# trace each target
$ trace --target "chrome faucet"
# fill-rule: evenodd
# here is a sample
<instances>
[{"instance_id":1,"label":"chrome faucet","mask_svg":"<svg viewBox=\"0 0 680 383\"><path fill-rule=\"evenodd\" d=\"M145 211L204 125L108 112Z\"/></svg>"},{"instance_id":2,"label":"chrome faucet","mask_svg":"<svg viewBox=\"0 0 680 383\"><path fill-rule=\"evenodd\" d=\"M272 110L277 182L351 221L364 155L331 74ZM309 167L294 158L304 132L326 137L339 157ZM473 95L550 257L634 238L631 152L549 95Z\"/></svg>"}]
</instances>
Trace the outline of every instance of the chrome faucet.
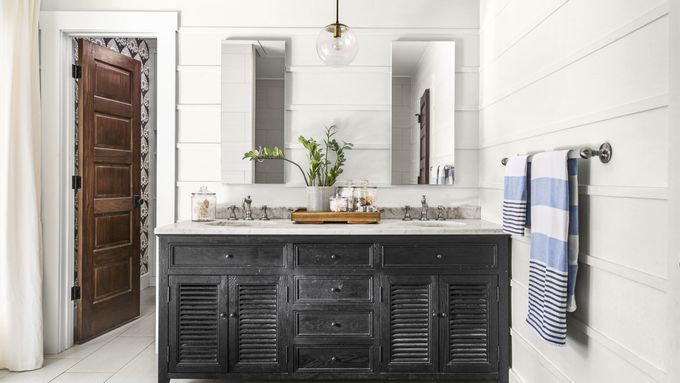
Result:
<instances>
[{"instance_id":1,"label":"chrome faucet","mask_svg":"<svg viewBox=\"0 0 680 383\"><path fill-rule=\"evenodd\" d=\"M427 215L428 207L427 202L426 195L423 195L421 201L422 208L421 209L421 215L420 220L422 221L426 221L428 220Z\"/></svg>"},{"instance_id":2,"label":"chrome faucet","mask_svg":"<svg viewBox=\"0 0 680 383\"><path fill-rule=\"evenodd\" d=\"M236 213L236 206L234 205L232 205L228 207L229 212L230 212L228 220L232 221L237 220Z\"/></svg>"},{"instance_id":3,"label":"chrome faucet","mask_svg":"<svg viewBox=\"0 0 680 383\"><path fill-rule=\"evenodd\" d=\"M262 208L263 215L262 216L260 219L261 220L266 221L270 220L269 219L267 212L267 205L263 205Z\"/></svg>"},{"instance_id":4,"label":"chrome faucet","mask_svg":"<svg viewBox=\"0 0 680 383\"><path fill-rule=\"evenodd\" d=\"M446 209L443 205L439 205L438 208L437 220L440 221L442 221L446 220Z\"/></svg>"},{"instance_id":5,"label":"chrome faucet","mask_svg":"<svg viewBox=\"0 0 680 383\"><path fill-rule=\"evenodd\" d=\"M405 221L411 221L412 219L410 215L410 211L411 207L409 205L405 205L404 210L404 216L402 220Z\"/></svg>"},{"instance_id":6,"label":"chrome faucet","mask_svg":"<svg viewBox=\"0 0 680 383\"><path fill-rule=\"evenodd\" d=\"M244 199L243 203L244 213L244 220L248 221L253 220L251 207L252 201L251 196L249 195Z\"/></svg>"}]
</instances>

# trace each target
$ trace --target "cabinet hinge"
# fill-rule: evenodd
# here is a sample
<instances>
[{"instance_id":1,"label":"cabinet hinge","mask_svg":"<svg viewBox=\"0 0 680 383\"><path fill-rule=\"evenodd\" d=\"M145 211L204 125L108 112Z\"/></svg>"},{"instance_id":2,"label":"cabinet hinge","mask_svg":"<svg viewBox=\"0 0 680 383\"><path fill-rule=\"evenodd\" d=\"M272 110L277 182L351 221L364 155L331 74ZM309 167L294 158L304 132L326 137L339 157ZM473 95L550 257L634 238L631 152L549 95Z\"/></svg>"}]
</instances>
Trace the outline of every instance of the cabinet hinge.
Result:
<instances>
[{"instance_id":1,"label":"cabinet hinge","mask_svg":"<svg viewBox=\"0 0 680 383\"><path fill-rule=\"evenodd\" d=\"M168 304L171 300L171 288L169 285L167 288L167 294L166 301Z\"/></svg>"},{"instance_id":2,"label":"cabinet hinge","mask_svg":"<svg viewBox=\"0 0 680 383\"><path fill-rule=\"evenodd\" d=\"M169 363L170 361L170 348L168 345L166 348L166 363Z\"/></svg>"},{"instance_id":3,"label":"cabinet hinge","mask_svg":"<svg viewBox=\"0 0 680 383\"><path fill-rule=\"evenodd\" d=\"M81 290L80 286L73 286L71 289L71 299L72 301L81 299Z\"/></svg>"},{"instance_id":4,"label":"cabinet hinge","mask_svg":"<svg viewBox=\"0 0 680 383\"><path fill-rule=\"evenodd\" d=\"M286 286L286 301L287 303L290 302L290 291L289 286Z\"/></svg>"},{"instance_id":5,"label":"cabinet hinge","mask_svg":"<svg viewBox=\"0 0 680 383\"><path fill-rule=\"evenodd\" d=\"M384 302L384 287L382 286L380 286L380 302Z\"/></svg>"},{"instance_id":6,"label":"cabinet hinge","mask_svg":"<svg viewBox=\"0 0 680 383\"><path fill-rule=\"evenodd\" d=\"M78 175L74 175L73 177L72 175L72 189L77 190L82 188L82 177Z\"/></svg>"},{"instance_id":7,"label":"cabinet hinge","mask_svg":"<svg viewBox=\"0 0 680 383\"><path fill-rule=\"evenodd\" d=\"M500 300L500 286L497 285L496 288L496 301L499 302Z\"/></svg>"},{"instance_id":8,"label":"cabinet hinge","mask_svg":"<svg viewBox=\"0 0 680 383\"><path fill-rule=\"evenodd\" d=\"M82 76L82 68L81 66L77 64L73 64L72 67L72 77L75 79L80 79Z\"/></svg>"},{"instance_id":9,"label":"cabinet hinge","mask_svg":"<svg viewBox=\"0 0 680 383\"><path fill-rule=\"evenodd\" d=\"M383 347L381 346L379 346L379 351L378 362L380 366L382 363L382 359Z\"/></svg>"},{"instance_id":10,"label":"cabinet hinge","mask_svg":"<svg viewBox=\"0 0 680 383\"><path fill-rule=\"evenodd\" d=\"M496 360L498 364L500 361L500 346L497 346L497 358Z\"/></svg>"}]
</instances>

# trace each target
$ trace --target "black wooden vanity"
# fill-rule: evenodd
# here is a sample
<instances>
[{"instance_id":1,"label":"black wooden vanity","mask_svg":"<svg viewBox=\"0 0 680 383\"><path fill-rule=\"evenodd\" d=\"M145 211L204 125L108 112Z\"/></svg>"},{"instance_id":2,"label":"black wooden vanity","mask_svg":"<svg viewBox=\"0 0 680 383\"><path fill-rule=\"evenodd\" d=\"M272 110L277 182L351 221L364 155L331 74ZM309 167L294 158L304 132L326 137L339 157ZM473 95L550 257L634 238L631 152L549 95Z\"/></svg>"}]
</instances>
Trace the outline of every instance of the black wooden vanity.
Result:
<instances>
[{"instance_id":1,"label":"black wooden vanity","mask_svg":"<svg viewBox=\"0 0 680 383\"><path fill-rule=\"evenodd\" d=\"M302 235L188 235L160 235L159 342L159 382L168 382L170 378L337 380L435 380L489 382L507 382L509 351L509 237L505 235Z\"/></svg>"}]
</instances>

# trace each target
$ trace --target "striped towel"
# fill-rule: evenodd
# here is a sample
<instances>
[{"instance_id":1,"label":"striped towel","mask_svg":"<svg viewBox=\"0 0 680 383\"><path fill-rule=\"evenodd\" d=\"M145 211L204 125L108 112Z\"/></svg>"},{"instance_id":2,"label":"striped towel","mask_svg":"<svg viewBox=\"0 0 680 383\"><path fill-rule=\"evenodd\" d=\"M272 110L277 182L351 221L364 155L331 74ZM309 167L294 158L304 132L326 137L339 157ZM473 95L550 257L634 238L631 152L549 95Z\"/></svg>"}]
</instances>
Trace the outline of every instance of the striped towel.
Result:
<instances>
[{"instance_id":1,"label":"striped towel","mask_svg":"<svg viewBox=\"0 0 680 383\"><path fill-rule=\"evenodd\" d=\"M503 220L503 232L511 234L524 235L524 229L526 222L527 194L527 155L521 155L509 159L506 165L504 181Z\"/></svg>"},{"instance_id":2,"label":"striped towel","mask_svg":"<svg viewBox=\"0 0 680 383\"><path fill-rule=\"evenodd\" d=\"M535 154L531 167L531 222L532 226L529 280L529 304L527 322L542 338L551 343L561 345L566 344L566 312L573 312L576 308L574 297L578 255L578 199L577 160L568 158L568 151L558 151Z\"/></svg>"}]
</instances>

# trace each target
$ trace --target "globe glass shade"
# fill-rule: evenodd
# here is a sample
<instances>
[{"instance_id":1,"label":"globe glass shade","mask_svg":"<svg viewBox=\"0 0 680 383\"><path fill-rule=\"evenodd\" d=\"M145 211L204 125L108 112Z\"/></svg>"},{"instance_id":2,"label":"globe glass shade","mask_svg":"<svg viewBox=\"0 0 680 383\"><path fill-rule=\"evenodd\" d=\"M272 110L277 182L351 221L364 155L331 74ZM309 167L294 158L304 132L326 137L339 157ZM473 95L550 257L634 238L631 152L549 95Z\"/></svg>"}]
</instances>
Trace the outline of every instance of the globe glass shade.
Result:
<instances>
[{"instance_id":1,"label":"globe glass shade","mask_svg":"<svg viewBox=\"0 0 680 383\"><path fill-rule=\"evenodd\" d=\"M346 26L342 24L330 24L321 31L317 39L317 52L321 60L326 64L332 66L345 66L350 64L354 59L358 52L358 44L355 34ZM339 33L336 33L336 28L339 28Z\"/></svg>"}]
</instances>

